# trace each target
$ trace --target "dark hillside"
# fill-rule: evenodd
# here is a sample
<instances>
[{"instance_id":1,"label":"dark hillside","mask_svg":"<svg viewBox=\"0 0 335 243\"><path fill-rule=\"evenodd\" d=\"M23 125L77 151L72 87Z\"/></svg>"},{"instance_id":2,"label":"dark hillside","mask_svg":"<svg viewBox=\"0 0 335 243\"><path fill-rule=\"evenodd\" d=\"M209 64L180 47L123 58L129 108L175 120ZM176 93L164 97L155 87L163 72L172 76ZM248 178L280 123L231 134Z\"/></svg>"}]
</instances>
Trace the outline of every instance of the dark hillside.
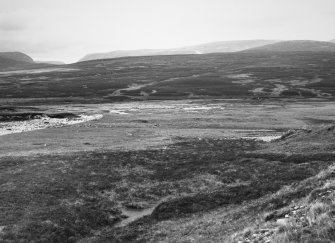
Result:
<instances>
[{"instance_id":1,"label":"dark hillside","mask_svg":"<svg viewBox=\"0 0 335 243\"><path fill-rule=\"evenodd\" d=\"M0 71L3 70L14 70L20 68L28 67L32 64L27 62L15 60L13 59L0 56Z\"/></svg>"},{"instance_id":2,"label":"dark hillside","mask_svg":"<svg viewBox=\"0 0 335 243\"><path fill-rule=\"evenodd\" d=\"M198 55L186 55L139 57L128 57L113 59L98 60L82 62L50 69L38 69L9 73L0 72L0 97L23 98L35 98L56 97L60 98L77 97L84 99L93 99L105 102L125 100L205 98L253 98L257 99L270 98L332 98L335 94L335 52L247 52L243 53L229 53Z\"/></svg>"},{"instance_id":3,"label":"dark hillside","mask_svg":"<svg viewBox=\"0 0 335 243\"><path fill-rule=\"evenodd\" d=\"M26 69L39 68L50 66L49 64L41 64L35 63L33 59L29 56L23 53L19 52L0 52L0 72L5 71L9 71ZM2 76L1 73L0 76Z\"/></svg>"},{"instance_id":4,"label":"dark hillside","mask_svg":"<svg viewBox=\"0 0 335 243\"><path fill-rule=\"evenodd\" d=\"M9 59L21 62L34 63L33 59L29 56L23 53L19 52L0 52L0 57Z\"/></svg>"}]
</instances>

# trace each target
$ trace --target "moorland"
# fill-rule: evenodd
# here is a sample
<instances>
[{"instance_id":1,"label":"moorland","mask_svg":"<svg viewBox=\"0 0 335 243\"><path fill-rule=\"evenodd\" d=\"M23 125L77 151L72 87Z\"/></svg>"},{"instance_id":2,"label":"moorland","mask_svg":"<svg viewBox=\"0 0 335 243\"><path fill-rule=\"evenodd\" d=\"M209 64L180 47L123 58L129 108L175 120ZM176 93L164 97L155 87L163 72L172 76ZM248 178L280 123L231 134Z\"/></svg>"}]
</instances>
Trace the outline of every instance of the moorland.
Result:
<instances>
[{"instance_id":1,"label":"moorland","mask_svg":"<svg viewBox=\"0 0 335 243\"><path fill-rule=\"evenodd\" d=\"M85 61L67 65L35 64L18 69L3 68L0 74L0 242L251 242L333 242L335 238L334 214L335 210L334 154L335 148L335 83L335 52L309 51L286 52L253 50L233 53L132 57ZM79 120L91 116L95 119Z\"/></svg>"}]
</instances>

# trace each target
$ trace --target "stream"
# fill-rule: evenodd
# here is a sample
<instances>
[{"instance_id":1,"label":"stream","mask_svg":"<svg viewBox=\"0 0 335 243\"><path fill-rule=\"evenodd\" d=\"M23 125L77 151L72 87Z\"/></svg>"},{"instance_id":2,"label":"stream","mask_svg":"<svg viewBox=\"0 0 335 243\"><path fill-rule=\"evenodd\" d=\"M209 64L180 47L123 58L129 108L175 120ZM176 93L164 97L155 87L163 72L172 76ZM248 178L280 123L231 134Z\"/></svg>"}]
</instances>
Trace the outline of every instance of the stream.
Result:
<instances>
[{"instance_id":1,"label":"stream","mask_svg":"<svg viewBox=\"0 0 335 243\"><path fill-rule=\"evenodd\" d=\"M172 196L168 196L161 199L157 202L153 204L148 208L142 209L135 209L123 207L121 209L123 215L127 217L128 218L123 219L114 225L114 227L122 227L126 226L131 223L143 217L151 215L155 208L163 202L164 202L172 198Z\"/></svg>"}]
</instances>

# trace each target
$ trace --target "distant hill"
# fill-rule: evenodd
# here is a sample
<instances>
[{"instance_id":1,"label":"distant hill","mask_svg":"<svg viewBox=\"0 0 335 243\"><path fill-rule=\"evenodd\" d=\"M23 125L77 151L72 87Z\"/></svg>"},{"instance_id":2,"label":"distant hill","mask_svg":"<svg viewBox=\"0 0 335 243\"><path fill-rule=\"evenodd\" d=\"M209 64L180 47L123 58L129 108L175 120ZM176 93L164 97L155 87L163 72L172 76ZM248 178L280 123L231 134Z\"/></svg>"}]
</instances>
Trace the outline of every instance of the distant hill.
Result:
<instances>
[{"instance_id":1,"label":"distant hill","mask_svg":"<svg viewBox=\"0 0 335 243\"><path fill-rule=\"evenodd\" d=\"M15 67L23 66L28 64L27 62L23 62L14 60L9 58L1 57L0 55L0 70L9 69L11 69Z\"/></svg>"},{"instance_id":2,"label":"distant hill","mask_svg":"<svg viewBox=\"0 0 335 243\"><path fill-rule=\"evenodd\" d=\"M0 70L13 70L17 69L24 68L34 65L34 60L27 55L19 52L0 52Z\"/></svg>"},{"instance_id":3,"label":"distant hill","mask_svg":"<svg viewBox=\"0 0 335 243\"><path fill-rule=\"evenodd\" d=\"M245 50L246 52L267 51L286 52L303 51L324 52L335 52L335 43L328 42L322 41L300 40L294 40L292 41L285 41L266 45L252 48Z\"/></svg>"},{"instance_id":4,"label":"distant hill","mask_svg":"<svg viewBox=\"0 0 335 243\"><path fill-rule=\"evenodd\" d=\"M334 39L329 42L335 43L335 39Z\"/></svg>"},{"instance_id":5,"label":"distant hill","mask_svg":"<svg viewBox=\"0 0 335 243\"><path fill-rule=\"evenodd\" d=\"M226 41L209 43L198 45L188 47L180 48L176 49L180 51L186 50L184 51L192 51L197 54L202 53L200 54L212 53L231 52L235 52L255 47L271 44L281 42L277 40L239 40L237 41Z\"/></svg>"},{"instance_id":6,"label":"distant hill","mask_svg":"<svg viewBox=\"0 0 335 243\"><path fill-rule=\"evenodd\" d=\"M63 65L66 63L59 61L35 61L35 63L50 64L59 65Z\"/></svg>"},{"instance_id":7,"label":"distant hill","mask_svg":"<svg viewBox=\"0 0 335 243\"><path fill-rule=\"evenodd\" d=\"M23 53L19 52L0 52L0 56L1 58L10 59L16 61L30 63L34 63L34 60L29 56Z\"/></svg>"},{"instance_id":8,"label":"distant hill","mask_svg":"<svg viewBox=\"0 0 335 243\"><path fill-rule=\"evenodd\" d=\"M34 61L31 57L23 53L19 52L0 52L0 71L6 71L23 69L36 68L44 67L52 65L52 64L41 63L35 62Z\"/></svg>"},{"instance_id":9,"label":"distant hill","mask_svg":"<svg viewBox=\"0 0 335 243\"><path fill-rule=\"evenodd\" d=\"M78 61L85 61L92 60L113 58L133 56L145 56L166 55L189 54L204 54L211 53L234 52L245 50L251 48L265 45L280 42L275 40L242 40L238 41L227 41L208 43L204 44L185 47L170 49L151 49L129 50L122 50L114 51L106 53L101 53L89 54Z\"/></svg>"},{"instance_id":10,"label":"distant hill","mask_svg":"<svg viewBox=\"0 0 335 243\"><path fill-rule=\"evenodd\" d=\"M114 51L106 53L99 53L89 54L85 56L79 60L80 62L83 61L96 60L101 59L116 58L120 57L137 56L142 56L159 55L163 50L148 49L144 49L142 50L122 50Z\"/></svg>"}]
</instances>

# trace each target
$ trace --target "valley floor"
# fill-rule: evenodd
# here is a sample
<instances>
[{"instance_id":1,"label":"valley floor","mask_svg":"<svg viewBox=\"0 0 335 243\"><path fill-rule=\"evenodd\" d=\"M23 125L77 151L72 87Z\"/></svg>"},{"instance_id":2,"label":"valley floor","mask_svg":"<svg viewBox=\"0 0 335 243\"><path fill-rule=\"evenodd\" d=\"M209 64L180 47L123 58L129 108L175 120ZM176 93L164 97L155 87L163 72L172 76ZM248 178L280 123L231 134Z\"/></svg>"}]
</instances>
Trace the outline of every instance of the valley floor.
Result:
<instances>
[{"instance_id":1,"label":"valley floor","mask_svg":"<svg viewBox=\"0 0 335 243\"><path fill-rule=\"evenodd\" d=\"M292 103L284 101L256 103L239 100L188 100L182 101L156 101L107 104L82 104L63 106L7 107L6 119L21 119L17 114L37 112L52 114L61 113L80 115L102 115L102 118L86 122L0 136L0 242L240 242L334 242L335 230L333 222L335 186L334 182L335 142L334 115L335 102L298 102ZM278 136L283 136L278 140L263 142Z\"/></svg>"}]
</instances>

